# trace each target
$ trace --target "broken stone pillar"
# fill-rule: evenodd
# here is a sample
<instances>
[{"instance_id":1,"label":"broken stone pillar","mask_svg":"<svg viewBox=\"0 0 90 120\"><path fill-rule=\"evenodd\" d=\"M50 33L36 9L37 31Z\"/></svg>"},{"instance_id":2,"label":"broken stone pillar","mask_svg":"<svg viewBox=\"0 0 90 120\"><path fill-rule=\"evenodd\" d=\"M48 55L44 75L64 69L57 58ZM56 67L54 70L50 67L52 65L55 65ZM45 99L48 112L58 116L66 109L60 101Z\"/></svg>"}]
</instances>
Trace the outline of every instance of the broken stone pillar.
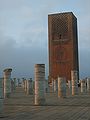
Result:
<instances>
[{"instance_id":1,"label":"broken stone pillar","mask_svg":"<svg viewBox=\"0 0 90 120\"><path fill-rule=\"evenodd\" d=\"M52 92L54 92L54 79L52 77Z\"/></svg>"},{"instance_id":2,"label":"broken stone pillar","mask_svg":"<svg viewBox=\"0 0 90 120\"><path fill-rule=\"evenodd\" d=\"M22 78L22 88L25 89L25 80L26 79Z\"/></svg>"},{"instance_id":3,"label":"broken stone pillar","mask_svg":"<svg viewBox=\"0 0 90 120\"><path fill-rule=\"evenodd\" d=\"M18 78L17 81L17 86L20 87L20 78Z\"/></svg>"},{"instance_id":4,"label":"broken stone pillar","mask_svg":"<svg viewBox=\"0 0 90 120\"><path fill-rule=\"evenodd\" d=\"M30 80L26 80L27 82L27 87L26 92L28 96L30 93Z\"/></svg>"},{"instance_id":5,"label":"broken stone pillar","mask_svg":"<svg viewBox=\"0 0 90 120\"><path fill-rule=\"evenodd\" d=\"M3 78L0 78L0 99L3 98L4 98L3 89Z\"/></svg>"},{"instance_id":6,"label":"broken stone pillar","mask_svg":"<svg viewBox=\"0 0 90 120\"><path fill-rule=\"evenodd\" d=\"M25 78L22 78L22 84L21 85L25 92L27 89L27 82Z\"/></svg>"},{"instance_id":7,"label":"broken stone pillar","mask_svg":"<svg viewBox=\"0 0 90 120\"><path fill-rule=\"evenodd\" d=\"M50 91L49 90L48 80L45 80L45 91L46 93Z\"/></svg>"},{"instance_id":8,"label":"broken stone pillar","mask_svg":"<svg viewBox=\"0 0 90 120\"><path fill-rule=\"evenodd\" d=\"M67 97L66 96L66 79L63 77L58 77L58 97L63 98Z\"/></svg>"},{"instance_id":9,"label":"broken stone pillar","mask_svg":"<svg viewBox=\"0 0 90 120\"><path fill-rule=\"evenodd\" d=\"M56 80L54 80L54 92L57 92L58 90L58 81Z\"/></svg>"},{"instance_id":10,"label":"broken stone pillar","mask_svg":"<svg viewBox=\"0 0 90 120\"><path fill-rule=\"evenodd\" d=\"M16 78L13 78L14 86L14 90L16 90Z\"/></svg>"},{"instance_id":11,"label":"broken stone pillar","mask_svg":"<svg viewBox=\"0 0 90 120\"><path fill-rule=\"evenodd\" d=\"M26 93L27 91L27 82L26 78L24 82L25 86L24 89Z\"/></svg>"},{"instance_id":12,"label":"broken stone pillar","mask_svg":"<svg viewBox=\"0 0 90 120\"><path fill-rule=\"evenodd\" d=\"M87 92L90 92L90 78L87 78Z\"/></svg>"},{"instance_id":13,"label":"broken stone pillar","mask_svg":"<svg viewBox=\"0 0 90 120\"><path fill-rule=\"evenodd\" d=\"M10 68L8 68L4 70L4 98L9 98L10 97L11 89L11 73L12 69Z\"/></svg>"},{"instance_id":14,"label":"broken stone pillar","mask_svg":"<svg viewBox=\"0 0 90 120\"><path fill-rule=\"evenodd\" d=\"M72 91L72 81L70 80L68 80L68 84L67 91L67 95L71 95Z\"/></svg>"},{"instance_id":15,"label":"broken stone pillar","mask_svg":"<svg viewBox=\"0 0 90 120\"><path fill-rule=\"evenodd\" d=\"M27 93L28 95L32 95L33 93L33 82L31 77L30 80L27 80Z\"/></svg>"},{"instance_id":16,"label":"broken stone pillar","mask_svg":"<svg viewBox=\"0 0 90 120\"><path fill-rule=\"evenodd\" d=\"M45 95L44 90L45 76L45 64L35 64L35 105L44 105L45 103Z\"/></svg>"},{"instance_id":17,"label":"broken stone pillar","mask_svg":"<svg viewBox=\"0 0 90 120\"><path fill-rule=\"evenodd\" d=\"M14 82L11 78L11 92L15 91L14 90Z\"/></svg>"},{"instance_id":18,"label":"broken stone pillar","mask_svg":"<svg viewBox=\"0 0 90 120\"><path fill-rule=\"evenodd\" d=\"M4 101L3 96L3 78L0 78L0 118L2 116L4 103L2 102Z\"/></svg>"},{"instance_id":19,"label":"broken stone pillar","mask_svg":"<svg viewBox=\"0 0 90 120\"><path fill-rule=\"evenodd\" d=\"M74 70L72 70L71 73L72 86L72 95L77 95L78 93L78 71Z\"/></svg>"},{"instance_id":20,"label":"broken stone pillar","mask_svg":"<svg viewBox=\"0 0 90 120\"><path fill-rule=\"evenodd\" d=\"M86 80L80 80L81 86L81 93L85 93L86 91Z\"/></svg>"},{"instance_id":21,"label":"broken stone pillar","mask_svg":"<svg viewBox=\"0 0 90 120\"><path fill-rule=\"evenodd\" d=\"M71 89L72 87L72 81L70 80L68 80L68 88Z\"/></svg>"},{"instance_id":22,"label":"broken stone pillar","mask_svg":"<svg viewBox=\"0 0 90 120\"><path fill-rule=\"evenodd\" d=\"M35 82L36 81L32 80L33 88L33 93L35 93Z\"/></svg>"}]
</instances>

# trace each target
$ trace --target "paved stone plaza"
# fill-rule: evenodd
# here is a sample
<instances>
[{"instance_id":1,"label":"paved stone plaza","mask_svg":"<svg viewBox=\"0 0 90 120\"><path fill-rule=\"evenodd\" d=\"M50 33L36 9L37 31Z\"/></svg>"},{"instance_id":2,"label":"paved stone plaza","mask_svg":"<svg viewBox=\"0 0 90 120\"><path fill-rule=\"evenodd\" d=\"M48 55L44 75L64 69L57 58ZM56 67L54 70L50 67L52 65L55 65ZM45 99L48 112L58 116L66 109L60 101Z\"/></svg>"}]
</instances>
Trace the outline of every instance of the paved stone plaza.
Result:
<instances>
[{"instance_id":1,"label":"paved stone plaza","mask_svg":"<svg viewBox=\"0 0 90 120\"><path fill-rule=\"evenodd\" d=\"M3 118L0 118L0 120L90 120L90 97L89 93L83 94L79 93L79 95L72 96L68 91L67 93L67 97L65 98L59 98L57 97L57 93L51 93L53 92L47 93L46 94L46 105L44 106L35 106L34 103L34 95L26 95L23 89L24 88L18 87L13 93L10 98L6 98L4 101L4 114Z\"/></svg>"}]
</instances>

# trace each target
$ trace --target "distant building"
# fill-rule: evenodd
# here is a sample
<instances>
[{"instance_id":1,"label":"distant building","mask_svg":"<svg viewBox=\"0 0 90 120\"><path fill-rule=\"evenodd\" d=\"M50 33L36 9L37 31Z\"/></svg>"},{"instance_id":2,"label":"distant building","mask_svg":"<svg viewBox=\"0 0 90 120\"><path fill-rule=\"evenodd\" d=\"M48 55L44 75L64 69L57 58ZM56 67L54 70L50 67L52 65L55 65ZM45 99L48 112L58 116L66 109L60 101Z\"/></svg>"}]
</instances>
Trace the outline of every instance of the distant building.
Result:
<instances>
[{"instance_id":1,"label":"distant building","mask_svg":"<svg viewBox=\"0 0 90 120\"><path fill-rule=\"evenodd\" d=\"M58 76L62 77L66 77L67 80L71 80L71 70L77 70L78 72L78 78L79 76L79 69L78 52L78 43L77 26L77 19L72 12L64 12L66 13L62 13L52 14L48 15L48 33L49 49L49 77L50 81L52 79L50 78L57 79Z\"/></svg>"}]
</instances>

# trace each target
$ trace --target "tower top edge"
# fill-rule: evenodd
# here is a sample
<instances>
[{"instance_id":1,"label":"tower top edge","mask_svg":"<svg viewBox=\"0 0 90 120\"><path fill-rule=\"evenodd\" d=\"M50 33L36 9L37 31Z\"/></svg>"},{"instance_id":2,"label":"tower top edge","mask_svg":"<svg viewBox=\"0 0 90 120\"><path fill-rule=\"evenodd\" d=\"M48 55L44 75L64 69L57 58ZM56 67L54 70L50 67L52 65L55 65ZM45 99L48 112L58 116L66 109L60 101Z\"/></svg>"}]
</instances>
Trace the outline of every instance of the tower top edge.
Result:
<instances>
[{"instance_id":1,"label":"tower top edge","mask_svg":"<svg viewBox=\"0 0 90 120\"><path fill-rule=\"evenodd\" d=\"M62 14L66 15L64 14L69 15L75 16L73 12L60 12L62 13L58 12L60 13L52 13L48 14L48 16L52 16L59 15L64 15Z\"/></svg>"}]
</instances>

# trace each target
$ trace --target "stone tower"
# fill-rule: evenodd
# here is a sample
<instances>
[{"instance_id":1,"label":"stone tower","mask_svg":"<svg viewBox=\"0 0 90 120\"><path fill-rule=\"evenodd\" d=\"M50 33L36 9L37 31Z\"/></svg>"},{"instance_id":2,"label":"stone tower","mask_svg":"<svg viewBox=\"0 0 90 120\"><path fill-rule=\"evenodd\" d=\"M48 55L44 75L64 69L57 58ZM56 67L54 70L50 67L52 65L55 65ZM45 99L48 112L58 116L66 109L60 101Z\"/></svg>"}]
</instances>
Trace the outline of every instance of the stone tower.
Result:
<instances>
[{"instance_id":1,"label":"stone tower","mask_svg":"<svg viewBox=\"0 0 90 120\"><path fill-rule=\"evenodd\" d=\"M78 79L79 77L79 69L78 52L78 43L77 26L77 19L72 12L64 12L66 13L49 14L48 17L48 34L49 50L49 80L51 81L52 77L53 79L57 79L58 76L62 77L66 77L66 80L71 80L71 70L77 70L78 72Z\"/></svg>"}]
</instances>

